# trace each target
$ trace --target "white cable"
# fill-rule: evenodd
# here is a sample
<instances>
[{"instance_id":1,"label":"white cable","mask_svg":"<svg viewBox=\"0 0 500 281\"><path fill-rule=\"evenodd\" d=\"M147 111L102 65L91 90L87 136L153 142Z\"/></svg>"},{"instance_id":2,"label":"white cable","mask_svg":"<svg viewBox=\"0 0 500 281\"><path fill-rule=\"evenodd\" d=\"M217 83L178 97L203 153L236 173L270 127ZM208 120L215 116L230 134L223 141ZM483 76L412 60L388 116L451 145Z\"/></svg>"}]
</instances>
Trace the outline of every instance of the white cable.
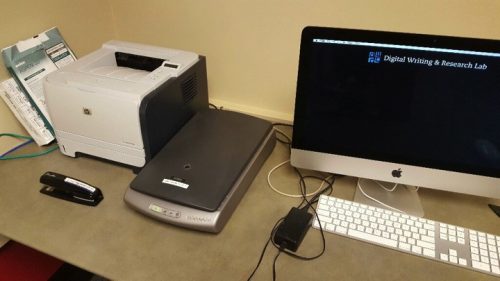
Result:
<instances>
[{"instance_id":1,"label":"white cable","mask_svg":"<svg viewBox=\"0 0 500 281\"><path fill-rule=\"evenodd\" d=\"M301 194L289 194L281 191L274 187L272 183L271 182L271 176L274 171L286 164L290 162L290 160L286 160L272 168L268 173L267 179L268 185L272 190L279 194L287 197L296 198L301 198L304 196ZM328 177L323 179L322 183L321 184L318 189L310 193L304 195L307 197L313 196L315 195L322 190L323 186L331 177L331 176Z\"/></svg>"},{"instance_id":2,"label":"white cable","mask_svg":"<svg viewBox=\"0 0 500 281\"><path fill-rule=\"evenodd\" d=\"M358 178L357 185L357 186L363 195L369 199L382 205L388 208L405 214L407 213L399 209L386 204L372 197L365 193L365 192L362 188L360 182L360 178Z\"/></svg>"},{"instance_id":3,"label":"white cable","mask_svg":"<svg viewBox=\"0 0 500 281\"><path fill-rule=\"evenodd\" d=\"M385 190L389 192L393 192L398 186L399 184L397 183L396 182L392 188L388 188L379 182L380 181L373 180L374 182ZM420 187L416 186L414 186L414 190L417 191L418 191Z\"/></svg>"},{"instance_id":4,"label":"white cable","mask_svg":"<svg viewBox=\"0 0 500 281\"><path fill-rule=\"evenodd\" d=\"M395 183L393 187L392 188L388 188L386 187L378 181L373 180L375 181L374 182L385 190L389 192L392 192L397 188L398 184L399 183Z\"/></svg>"}]
</instances>

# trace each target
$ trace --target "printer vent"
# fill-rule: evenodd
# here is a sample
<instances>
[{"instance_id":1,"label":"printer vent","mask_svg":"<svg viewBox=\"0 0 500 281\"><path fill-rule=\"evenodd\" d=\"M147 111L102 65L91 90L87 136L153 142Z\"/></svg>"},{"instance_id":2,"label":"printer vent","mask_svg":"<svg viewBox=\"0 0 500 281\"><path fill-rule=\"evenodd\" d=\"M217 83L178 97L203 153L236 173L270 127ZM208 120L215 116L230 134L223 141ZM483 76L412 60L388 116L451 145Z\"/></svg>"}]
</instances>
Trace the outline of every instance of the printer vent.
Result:
<instances>
[{"instance_id":1,"label":"printer vent","mask_svg":"<svg viewBox=\"0 0 500 281\"><path fill-rule=\"evenodd\" d=\"M191 100L197 95L198 91L198 84L197 79L195 74L193 74L186 78L181 84L182 94L184 103L188 103Z\"/></svg>"}]
</instances>

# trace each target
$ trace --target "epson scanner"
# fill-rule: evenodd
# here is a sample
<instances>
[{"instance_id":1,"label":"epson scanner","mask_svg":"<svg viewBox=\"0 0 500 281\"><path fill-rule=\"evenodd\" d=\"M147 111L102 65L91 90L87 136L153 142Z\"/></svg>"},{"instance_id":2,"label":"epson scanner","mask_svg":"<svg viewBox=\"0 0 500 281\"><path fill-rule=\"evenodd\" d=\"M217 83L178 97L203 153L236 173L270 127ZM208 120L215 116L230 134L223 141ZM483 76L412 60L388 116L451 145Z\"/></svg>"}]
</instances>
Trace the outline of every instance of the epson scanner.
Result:
<instances>
[{"instance_id":1,"label":"epson scanner","mask_svg":"<svg viewBox=\"0 0 500 281\"><path fill-rule=\"evenodd\" d=\"M221 110L203 110L196 114L141 171L127 189L124 199L126 203L143 214L165 222L193 229L216 233L221 231L275 145L275 134L271 124L267 121L239 113Z\"/></svg>"}]
</instances>

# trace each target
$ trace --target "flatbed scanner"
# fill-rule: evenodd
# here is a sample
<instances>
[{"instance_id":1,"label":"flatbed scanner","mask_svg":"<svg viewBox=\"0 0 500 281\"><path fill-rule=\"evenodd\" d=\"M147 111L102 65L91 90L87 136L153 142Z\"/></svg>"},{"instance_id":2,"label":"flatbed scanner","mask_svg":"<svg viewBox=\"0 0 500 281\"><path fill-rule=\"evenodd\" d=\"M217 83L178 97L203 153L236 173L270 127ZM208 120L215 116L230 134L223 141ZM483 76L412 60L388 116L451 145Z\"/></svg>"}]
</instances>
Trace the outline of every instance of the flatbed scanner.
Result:
<instances>
[{"instance_id":1,"label":"flatbed scanner","mask_svg":"<svg viewBox=\"0 0 500 281\"><path fill-rule=\"evenodd\" d=\"M239 113L221 110L205 110L196 114L141 171L131 183L124 196L124 201L134 209L146 215L161 221L197 230L216 233L221 231L267 158L275 146L275 135L271 123L261 119Z\"/></svg>"},{"instance_id":2,"label":"flatbed scanner","mask_svg":"<svg viewBox=\"0 0 500 281\"><path fill-rule=\"evenodd\" d=\"M44 92L49 113L62 154L74 157L78 154L84 154L102 158L134 167L143 167L192 116L199 110L208 108L207 78L205 57L190 52L120 41L109 41L99 49L71 64L46 76L44 83Z\"/></svg>"}]
</instances>

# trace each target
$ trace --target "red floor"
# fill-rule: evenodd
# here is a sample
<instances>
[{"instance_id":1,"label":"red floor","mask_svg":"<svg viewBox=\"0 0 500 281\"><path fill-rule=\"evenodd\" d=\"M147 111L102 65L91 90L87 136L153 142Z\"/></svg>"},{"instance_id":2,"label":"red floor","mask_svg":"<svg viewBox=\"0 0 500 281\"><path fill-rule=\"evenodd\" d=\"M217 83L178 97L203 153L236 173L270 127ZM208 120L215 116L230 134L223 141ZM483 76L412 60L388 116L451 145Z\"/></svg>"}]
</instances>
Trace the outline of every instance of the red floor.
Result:
<instances>
[{"instance_id":1,"label":"red floor","mask_svg":"<svg viewBox=\"0 0 500 281\"><path fill-rule=\"evenodd\" d=\"M20 244L13 241L10 241L4 246L0 248L0 281L46 281L56 272L63 263L63 262L59 260Z\"/></svg>"}]
</instances>

